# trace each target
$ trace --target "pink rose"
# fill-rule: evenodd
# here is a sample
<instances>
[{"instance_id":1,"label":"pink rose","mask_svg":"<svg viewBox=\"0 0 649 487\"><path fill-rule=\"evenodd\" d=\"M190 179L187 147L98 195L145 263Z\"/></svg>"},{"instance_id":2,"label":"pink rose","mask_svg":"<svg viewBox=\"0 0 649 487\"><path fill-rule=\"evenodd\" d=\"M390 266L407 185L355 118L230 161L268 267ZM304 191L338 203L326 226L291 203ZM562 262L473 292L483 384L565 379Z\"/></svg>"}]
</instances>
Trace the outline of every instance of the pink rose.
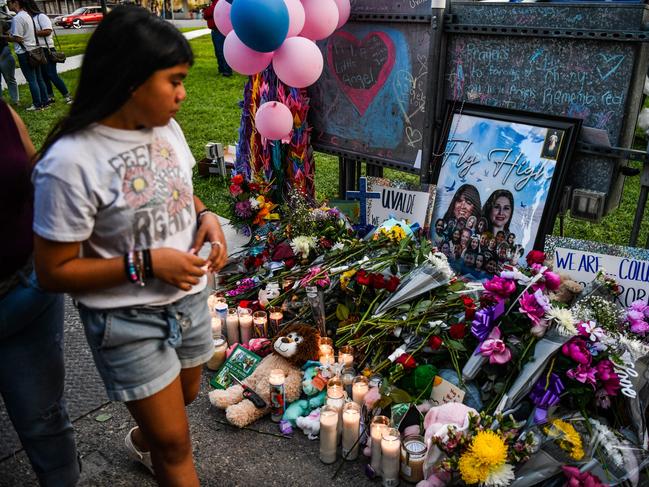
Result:
<instances>
[{"instance_id":1,"label":"pink rose","mask_svg":"<svg viewBox=\"0 0 649 487\"><path fill-rule=\"evenodd\" d=\"M587 348L586 343L583 339L579 338L575 338L562 346L562 352L563 354L579 364L588 365L592 362L592 356Z\"/></svg>"},{"instance_id":2,"label":"pink rose","mask_svg":"<svg viewBox=\"0 0 649 487\"><path fill-rule=\"evenodd\" d=\"M587 365L579 364L576 368L569 370L566 374L569 378L585 384L588 384L595 388L596 382L596 369Z\"/></svg>"},{"instance_id":3,"label":"pink rose","mask_svg":"<svg viewBox=\"0 0 649 487\"><path fill-rule=\"evenodd\" d=\"M537 290L533 295L525 291L519 299L519 311L523 314L527 315L534 325L539 325L543 321L543 317L550 307L548 299L543 294L541 290Z\"/></svg>"},{"instance_id":4,"label":"pink rose","mask_svg":"<svg viewBox=\"0 0 649 487\"><path fill-rule=\"evenodd\" d=\"M555 290L559 288L561 284L561 279L559 275L551 271L546 271L544 274L545 283L547 288L550 290Z\"/></svg>"},{"instance_id":5,"label":"pink rose","mask_svg":"<svg viewBox=\"0 0 649 487\"><path fill-rule=\"evenodd\" d=\"M511 360L511 352L507 347L501 337L501 333L499 328L495 327L490 333L487 339L481 344L479 349L482 356L489 357L490 364L504 364Z\"/></svg>"},{"instance_id":6,"label":"pink rose","mask_svg":"<svg viewBox=\"0 0 649 487\"><path fill-rule=\"evenodd\" d=\"M595 367L597 371L597 377L601 384L604 390L608 396L616 396L621 386L619 377L614 370L614 364L608 359L604 359L598 363Z\"/></svg>"},{"instance_id":7,"label":"pink rose","mask_svg":"<svg viewBox=\"0 0 649 487\"><path fill-rule=\"evenodd\" d=\"M512 280L502 278L498 276L494 276L493 278L489 280L484 283L484 288L492 295L499 298L504 299L508 298L510 295L516 291L516 283Z\"/></svg>"}]
</instances>

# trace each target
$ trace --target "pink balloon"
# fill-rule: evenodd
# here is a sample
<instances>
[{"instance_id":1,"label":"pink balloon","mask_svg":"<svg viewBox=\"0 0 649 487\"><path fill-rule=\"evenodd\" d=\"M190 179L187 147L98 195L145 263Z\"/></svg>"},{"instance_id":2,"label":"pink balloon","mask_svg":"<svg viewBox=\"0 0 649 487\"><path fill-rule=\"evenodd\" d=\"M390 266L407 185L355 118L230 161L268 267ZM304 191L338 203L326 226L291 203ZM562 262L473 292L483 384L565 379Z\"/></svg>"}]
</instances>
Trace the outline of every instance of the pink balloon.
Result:
<instances>
[{"instance_id":1,"label":"pink balloon","mask_svg":"<svg viewBox=\"0 0 649 487\"><path fill-rule=\"evenodd\" d=\"M255 116L255 125L258 132L264 137L271 140L280 140L289 136L293 128L293 116L288 107L280 102L274 101L262 104L258 109Z\"/></svg>"},{"instance_id":2,"label":"pink balloon","mask_svg":"<svg viewBox=\"0 0 649 487\"><path fill-rule=\"evenodd\" d=\"M213 14L214 21L217 28L225 37L233 30L233 27L230 18L231 4L224 0L225 1L218 1L214 9Z\"/></svg>"},{"instance_id":3,"label":"pink balloon","mask_svg":"<svg viewBox=\"0 0 649 487\"><path fill-rule=\"evenodd\" d=\"M309 86L317 81L321 74L323 69L323 57L321 52L317 45L312 41L303 37L293 37L286 39L282 45L275 53L273 59L273 68L276 74L281 81L290 86L296 88L303 88Z\"/></svg>"},{"instance_id":4,"label":"pink balloon","mask_svg":"<svg viewBox=\"0 0 649 487\"><path fill-rule=\"evenodd\" d=\"M233 29L226 37L224 44L224 56L228 64L236 71L242 74L247 75L255 74L265 69L270 63L273 56L273 52L264 53L255 51L246 46L237 36ZM223 3L228 3L223 0Z\"/></svg>"},{"instance_id":5,"label":"pink balloon","mask_svg":"<svg viewBox=\"0 0 649 487\"><path fill-rule=\"evenodd\" d=\"M338 19L337 29L341 27L346 23L349 18L351 10L350 0L334 0L337 6L339 14L339 21Z\"/></svg>"},{"instance_id":6,"label":"pink balloon","mask_svg":"<svg viewBox=\"0 0 649 487\"><path fill-rule=\"evenodd\" d=\"M287 37L293 37L298 35L302 30L304 26L305 19L305 15L304 8L299 0L284 0L289 13L289 27Z\"/></svg>"},{"instance_id":7,"label":"pink balloon","mask_svg":"<svg viewBox=\"0 0 649 487\"><path fill-rule=\"evenodd\" d=\"M339 19L338 8L334 0L301 0L305 11L305 22L304 27L300 34L300 36L313 40L320 40L325 38L332 34L337 27Z\"/></svg>"}]
</instances>

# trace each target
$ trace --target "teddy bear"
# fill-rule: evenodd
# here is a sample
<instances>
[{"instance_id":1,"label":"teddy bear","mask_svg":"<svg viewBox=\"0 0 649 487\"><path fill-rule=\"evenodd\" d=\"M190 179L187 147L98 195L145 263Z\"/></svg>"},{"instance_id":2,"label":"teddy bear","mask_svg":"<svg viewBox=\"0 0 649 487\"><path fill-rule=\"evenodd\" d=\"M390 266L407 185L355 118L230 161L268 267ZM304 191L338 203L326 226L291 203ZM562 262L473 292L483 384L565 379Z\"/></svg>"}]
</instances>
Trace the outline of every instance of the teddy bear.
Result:
<instances>
[{"instance_id":1,"label":"teddy bear","mask_svg":"<svg viewBox=\"0 0 649 487\"><path fill-rule=\"evenodd\" d=\"M214 390L209 393L210 402L216 407L225 410L227 420L232 424L239 427L245 427L270 412L270 388L268 380L271 371L275 369L282 369L286 377L284 386L286 403L293 402L299 398L302 386L302 374L300 368L303 364L317 356L318 344L318 332L314 327L303 324L293 324L285 327L274 339L272 353L263 358L253 373L242 382L253 390L266 402L267 406L263 408L256 408L251 401L243 397L243 388L238 384L223 390Z\"/></svg>"},{"instance_id":2,"label":"teddy bear","mask_svg":"<svg viewBox=\"0 0 649 487\"><path fill-rule=\"evenodd\" d=\"M583 286L565 273L559 273L559 277L562 279L559 288L549 293L550 299L568 305L570 305L574 300L583 290Z\"/></svg>"}]
</instances>

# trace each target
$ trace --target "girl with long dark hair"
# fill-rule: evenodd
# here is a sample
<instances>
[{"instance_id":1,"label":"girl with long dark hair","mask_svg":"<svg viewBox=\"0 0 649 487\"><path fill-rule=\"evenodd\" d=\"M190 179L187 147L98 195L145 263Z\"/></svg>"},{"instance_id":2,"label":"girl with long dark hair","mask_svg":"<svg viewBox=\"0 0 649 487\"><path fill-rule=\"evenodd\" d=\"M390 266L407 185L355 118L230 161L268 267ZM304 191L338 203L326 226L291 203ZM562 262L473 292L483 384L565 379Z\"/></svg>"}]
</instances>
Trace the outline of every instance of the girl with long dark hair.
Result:
<instances>
[{"instance_id":1,"label":"girl with long dark hair","mask_svg":"<svg viewBox=\"0 0 649 487\"><path fill-rule=\"evenodd\" d=\"M210 320L207 307L206 270L218 271L227 258L226 244L218 220L192 192L192 168L196 163L174 117L186 95L183 82L193 61L191 47L175 27L139 7L119 6L106 16L88 42L76 95L68 115L60 121L46 139L33 179L35 187L35 265L41 283L48 289L71 293L77 302L90 347L110 400L124 401L138 426L130 430L124 441L130 454L153 471L160 485L199 486L193 462L186 407L198 394L202 366L213 354ZM208 259L196 256L203 243L212 244Z\"/></svg>"},{"instance_id":2,"label":"girl with long dark hair","mask_svg":"<svg viewBox=\"0 0 649 487\"><path fill-rule=\"evenodd\" d=\"M509 227L513 216L514 208L514 198L510 190L500 189L493 192L486 201L481 213L488 219L488 230L495 235L501 230L505 234L509 233Z\"/></svg>"}]
</instances>

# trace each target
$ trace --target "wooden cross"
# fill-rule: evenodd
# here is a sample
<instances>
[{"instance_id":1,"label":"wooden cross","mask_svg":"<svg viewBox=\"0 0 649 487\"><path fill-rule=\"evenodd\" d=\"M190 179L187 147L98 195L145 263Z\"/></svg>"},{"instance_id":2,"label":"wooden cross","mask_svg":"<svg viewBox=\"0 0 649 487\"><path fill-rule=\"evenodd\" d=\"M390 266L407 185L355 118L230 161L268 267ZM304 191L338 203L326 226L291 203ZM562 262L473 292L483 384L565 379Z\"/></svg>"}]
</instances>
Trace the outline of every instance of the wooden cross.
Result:
<instances>
[{"instance_id":1,"label":"wooden cross","mask_svg":"<svg viewBox=\"0 0 649 487\"><path fill-rule=\"evenodd\" d=\"M367 223L367 199L381 199L381 193L377 192L367 192L367 177L359 177L359 191L346 191L346 199L358 199L360 202L360 224L366 227Z\"/></svg>"}]
</instances>

